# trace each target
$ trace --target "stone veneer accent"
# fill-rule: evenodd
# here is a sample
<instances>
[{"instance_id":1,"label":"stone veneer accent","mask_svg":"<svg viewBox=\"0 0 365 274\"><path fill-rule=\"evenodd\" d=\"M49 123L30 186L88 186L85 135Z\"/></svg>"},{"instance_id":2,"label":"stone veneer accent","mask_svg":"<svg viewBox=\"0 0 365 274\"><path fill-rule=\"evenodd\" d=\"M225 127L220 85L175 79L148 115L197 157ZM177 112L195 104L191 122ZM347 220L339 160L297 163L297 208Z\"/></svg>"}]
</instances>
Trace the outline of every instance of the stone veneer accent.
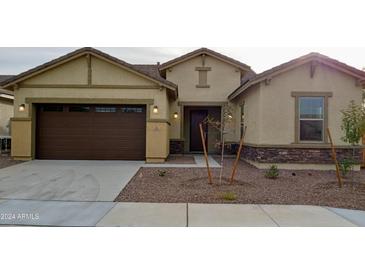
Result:
<instances>
[{"instance_id":1,"label":"stone veneer accent","mask_svg":"<svg viewBox=\"0 0 365 274\"><path fill-rule=\"evenodd\" d=\"M241 156L242 160L243 159L254 161L260 163L279 163L306 164L333 164L333 160L331 154L331 148L292 148L270 147L262 147L244 146ZM336 148L337 157L339 161L345 158L351 159L353 154L353 148ZM362 148L355 148L355 161L360 164L362 160Z\"/></svg>"},{"instance_id":2,"label":"stone veneer accent","mask_svg":"<svg viewBox=\"0 0 365 274\"><path fill-rule=\"evenodd\" d=\"M184 141L182 140L170 140L170 154L184 154Z\"/></svg>"}]
</instances>

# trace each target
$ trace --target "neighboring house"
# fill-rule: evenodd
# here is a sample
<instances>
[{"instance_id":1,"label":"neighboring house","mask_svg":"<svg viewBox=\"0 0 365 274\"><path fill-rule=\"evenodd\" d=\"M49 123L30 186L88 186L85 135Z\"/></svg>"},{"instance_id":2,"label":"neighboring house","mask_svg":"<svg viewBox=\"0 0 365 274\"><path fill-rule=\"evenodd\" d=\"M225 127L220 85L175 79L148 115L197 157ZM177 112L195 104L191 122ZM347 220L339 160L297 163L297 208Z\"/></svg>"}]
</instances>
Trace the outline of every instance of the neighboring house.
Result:
<instances>
[{"instance_id":1,"label":"neighboring house","mask_svg":"<svg viewBox=\"0 0 365 274\"><path fill-rule=\"evenodd\" d=\"M197 50L160 65L132 65L92 48L83 48L6 80L0 84L3 88L15 92L14 117L12 121L12 156L17 159L107 159L144 160L148 162L163 162L170 153L202 153L202 147L198 125L208 114L220 122L224 106L228 104L232 107L231 129L226 138L228 144L237 144L245 127L247 127L243 157L258 167L265 167L273 163L292 167L323 168L322 164L331 164L330 149L325 129L330 127L340 158L352 153L351 148L341 141L341 111L352 100L360 104L365 77L364 72L317 53L312 53L256 75L246 64L205 48ZM217 149L215 145L221 137L215 128L205 127L209 152L214 153Z\"/></svg>"},{"instance_id":2,"label":"neighboring house","mask_svg":"<svg viewBox=\"0 0 365 274\"><path fill-rule=\"evenodd\" d=\"M2 89L0 87L0 138L3 138L7 136L10 136L10 118L13 117L13 105L14 97L12 92L8 90ZM0 83L12 77L12 75L0 75Z\"/></svg>"}]
</instances>

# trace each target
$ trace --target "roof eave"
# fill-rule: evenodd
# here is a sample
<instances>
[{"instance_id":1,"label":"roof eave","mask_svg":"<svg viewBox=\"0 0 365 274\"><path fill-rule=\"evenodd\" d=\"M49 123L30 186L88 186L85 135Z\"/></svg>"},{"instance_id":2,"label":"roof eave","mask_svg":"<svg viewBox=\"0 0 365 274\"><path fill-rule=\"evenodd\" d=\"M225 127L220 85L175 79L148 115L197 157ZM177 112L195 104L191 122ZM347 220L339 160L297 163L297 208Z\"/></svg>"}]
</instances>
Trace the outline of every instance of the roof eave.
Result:
<instances>
[{"instance_id":1,"label":"roof eave","mask_svg":"<svg viewBox=\"0 0 365 274\"><path fill-rule=\"evenodd\" d=\"M194 58L200 55L205 54L210 55L214 57L235 67L245 71L252 71L251 67L237 61L237 63L226 59L222 56L219 56L220 54L208 49L204 48L203 49L199 49L176 58L165 63L160 65L159 70L163 71L176 65L192 58ZM226 57L229 58L231 57Z\"/></svg>"},{"instance_id":2,"label":"roof eave","mask_svg":"<svg viewBox=\"0 0 365 274\"><path fill-rule=\"evenodd\" d=\"M288 62L297 61L297 63L289 64L277 70L275 70L276 67L272 68L257 75L253 80L249 81L231 93L228 97L229 100L232 100L241 94L247 89L253 85L263 81L268 78L272 77L294 68L300 66L309 62L316 61L325 65L332 67L341 71L359 80L361 85L364 86L365 80L365 72L358 70L338 61L322 55L316 53L312 53L304 57L300 57Z\"/></svg>"},{"instance_id":3,"label":"roof eave","mask_svg":"<svg viewBox=\"0 0 365 274\"><path fill-rule=\"evenodd\" d=\"M78 58L86 54L90 54L95 56L99 58L102 58L117 65L121 66L124 68L150 80L164 87L168 88L172 90L176 90L178 88L171 83L171 85L163 82L140 71L140 70L133 68L133 65L127 63L117 58L96 49L88 47L79 49L55 59L33 68L17 75L6 80L2 82L3 88L7 88L20 82L42 73L50 69L59 65L70 61Z\"/></svg>"}]
</instances>

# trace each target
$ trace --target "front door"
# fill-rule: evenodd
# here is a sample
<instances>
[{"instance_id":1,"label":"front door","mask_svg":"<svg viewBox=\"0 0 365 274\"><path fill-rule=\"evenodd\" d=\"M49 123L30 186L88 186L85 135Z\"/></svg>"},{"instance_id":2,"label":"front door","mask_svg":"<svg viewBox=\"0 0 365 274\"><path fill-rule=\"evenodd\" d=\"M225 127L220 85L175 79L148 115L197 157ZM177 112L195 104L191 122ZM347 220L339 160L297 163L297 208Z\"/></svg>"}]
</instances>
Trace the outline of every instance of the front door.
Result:
<instances>
[{"instance_id":1,"label":"front door","mask_svg":"<svg viewBox=\"0 0 365 274\"><path fill-rule=\"evenodd\" d=\"M200 133L199 124L206 118L208 114L208 110L191 110L190 115L190 151L193 152L201 152L203 151L203 147ZM207 139L208 133L208 128L207 124L203 124L203 129L206 134L205 135L205 142L207 145L208 141Z\"/></svg>"}]
</instances>

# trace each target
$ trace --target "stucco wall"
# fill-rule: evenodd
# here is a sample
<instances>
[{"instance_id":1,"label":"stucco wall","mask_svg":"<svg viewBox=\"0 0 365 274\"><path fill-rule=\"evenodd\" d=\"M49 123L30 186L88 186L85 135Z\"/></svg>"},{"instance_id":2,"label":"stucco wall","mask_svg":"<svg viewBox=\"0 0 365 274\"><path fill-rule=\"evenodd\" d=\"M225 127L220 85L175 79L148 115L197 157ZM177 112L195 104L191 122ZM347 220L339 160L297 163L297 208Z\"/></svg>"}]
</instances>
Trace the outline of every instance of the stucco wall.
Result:
<instances>
[{"instance_id":1,"label":"stucco wall","mask_svg":"<svg viewBox=\"0 0 365 274\"><path fill-rule=\"evenodd\" d=\"M241 72L236 68L230 65L209 56L206 57L205 62L205 67L211 67L211 71L208 70L207 83L211 88L197 88L196 86L199 82L199 73L194 69L197 67L202 67L202 58L199 56L178 64L174 66L166 71L166 79L178 85L179 89L179 101L192 101L196 102L207 101L212 102L216 101L219 102L226 101L229 94L240 85Z\"/></svg>"},{"instance_id":2,"label":"stucco wall","mask_svg":"<svg viewBox=\"0 0 365 274\"><path fill-rule=\"evenodd\" d=\"M0 136L8 136L10 133L10 118L13 117L13 105L12 103L7 101L7 100L4 101L0 99Z\"/></svg>"},{"instance_id":3,"label":"stucco wall","mask_svg":"<svg viewBox=\"0 0 365 274\"><path fill-rule=\"evenodd\" d=\"M313 79L310 76L310 64L307 64L273 78L270 85L262 85L262 90L261 105L262 115L261 132L259 144L289 144L294 142L295 127L295 102L293 97L291 97L291 92L332 92L333 96L329 98L328 105L328 125L331 131L333 139L337 145L346 145L341 139L343 135L340 127L341 123L341 110L347 107L350 101L354 100L357 104L361 104L362 100L361 88L355 85L355 79L352 77L326 66L322 65L317 66Z\"/></svg>"},{"instance_id":4,"label":"stucco wall","mask_svg":"<svg viewBox=\"0 0 365 274\"><path fill-rule=\"evenodd\" d=\"M94 57L91 58L92 74L92 84L99 85L147 85L156 84L148 79L142 78L140 76L126 70L122 70L118 67L114 65Z\"/></svg>"},{"instance_id":5,"label":"stucco wall","mask_svg":"<svg viewBox=\"0 0 365 274\"><path fill-rule=\"evenodd\" d=\"M85 55L81 57L51 69L46 72L33 77L26 80L21 83L23 84L54 84L52 85L59 84L87 84L87 59Z\"/></svg>"},{"instance_id":6,"label":"stucco wall","mask_svg":"<svg viewBox=\"0 0 365 274\"><path fill-rule=\"evenodd\" d=\"M15 96L14 105L18 106L25 103L25 98L78 98L80 103L85 102L81 99L127 99L125 100L134 99L145 100L152 99L159 108L158 114L154 114L151 107L150 114L150 119L168 119L168 101L165 88L161 91L160 89L107 89L84 88L82 89L72 88L21 88L14 92ZM18 107L14 108L15 117L29 117L29 105L26 104L26 110L20 113Z\"/></svg>"},{"instance_id":7,"label":"stucco wall","mask_svg":"<svg viewBox=\"0 0 365 274\"><path fill-rule=\"evenodd\" d=\"M223 102L227 102L228 95L240 85L241 73L238 69L233 66L209 56L206 56L204 65L212 70L207 72L207 83L210 88L197 88L196 86L199 82L199 72L194 69L197 67L202 67L202 58L199 56L176 65L166 71L166 79L178 85L179 93L179 99L176 101L170 102L170 120L171 124L170 131L170 139L183 139L187 136L182 136L181 128L182 119L183 114L181 110L182 106L179 106L179 102L186 103L188 106L190 102L214 105L215 102L218 107ZM227 140L232 141L236 141L236 132L231 133L227 136ZM175 111L179 114L179 119L173 119L172 116ZM236 109L234 106L234 111L236 114Z\"/></svg>"},{"instance_id":8,"label":"stucco wall","mask_svg":"<svg viewBox=\"0 0 365 274\"><path fill-rule=\"evenodd\" d=\"M245 91L243 95L237 98L233 101L235 105L237 110L236 128L236 134L235 139L237 142L240 137L239 135L240 131L240 105L244 103L244 123L246 127L245 142L248 143L254 143L254 144L258 143L260 131L261 115L260 109L261 109L260 101L261 93L260 87L261 87L260 83L249 88Z\"/></svg>"},{"instance_id":9,"label":"stucco wall","mask_svg":"<svg viewBox=\"0 0 365 274\"><path fill-rule=\"evenodd\" d=\"M317 66L313 79L310 76L310 64L306 64L273 77L270 84L260 83L260 92L245 91L244 95L239 98L239 100L245 100L246 119L248 128L246 141L250 143L264 145L289 145L295 143L295 98L291 96L291 92L332 92L333 96L329 98L328 111L328 123L333 138L336 145L347 145L340 139L343 135L341 128L341 110L347 107L350 101L354 100L357 104L361 104L362 98L361 88L355 85L355 79L352 77L333 69L323 65Z\"/></svg>"},{"instance_id":10,"label":"stucco wall","mask_svg":"<svg viewBox=\"0 0 365 274\"><path fill-rule=\"evenodd\" d=\"M12 156L18 159L30 159L32 155L32 122L30 119L26 119L22 120L23 119L15 120L15 119L11 121L11 129L12 135L11 133L12 138L11 153Z\"/></svg>"}]
</instances>

